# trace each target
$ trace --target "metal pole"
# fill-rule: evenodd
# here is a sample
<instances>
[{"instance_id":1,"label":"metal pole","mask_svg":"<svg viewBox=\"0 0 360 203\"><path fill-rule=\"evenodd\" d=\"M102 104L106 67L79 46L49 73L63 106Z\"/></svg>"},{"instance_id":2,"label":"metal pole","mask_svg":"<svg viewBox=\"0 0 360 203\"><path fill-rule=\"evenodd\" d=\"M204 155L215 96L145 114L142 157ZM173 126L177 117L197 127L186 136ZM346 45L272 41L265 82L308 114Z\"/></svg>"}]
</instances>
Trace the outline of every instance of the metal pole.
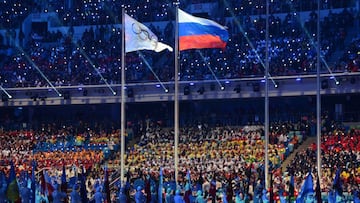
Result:
<instances>
[{"instance_id":1,"label":"metal pole","mask_svg":"<svg viewBox=\"0 0 360 203\"><path fill-rule=\"evenodd\" d=\"M179 44L178 35L178 3L176 4L176 8L175 15L176 13L175 24L175 73L174 78L175 82L174 83L175 87L174 104L174 115L175 113L174 122L174 157L175 179L176 185L178 182L178 161L179 163L178 156L178 152L179 132L179 100L178 96L179 92L178 69L179 47L178 49Z\"/></svg>"},{"instance_id":2,"label":"metal pole","mask_svg":"<svg viewBox=\"0 0 360 203\"><path fill-rule=\"evenodd\" d=\"M265 58L266 56L265 63L265 130L265 153L264 151L265 157L265 186L267 190L269 187L268 175L269 171L269 157L268 153L269 137L269 86L268 88L269 83L268 79L269 71L269 0L266 0L266 43L265 50L266 48Z\"/></svg>"},{"instance_id":3,"label":"metal pole","mask_svg":"<svg viewBox=\"0 0 360 203\"><path fill-rule=\"evenodd\" d=\"M122 36L121 51L122 49L121 58L121 134L120 132L121 140L121 167L120 180L123 187L124 181L124 171L125 165L124 161L125 141L125 101L126 103L125 94L125 9L126 8L122 7Z\"/></svg>"},{"instance_id":4,"label":"metal pole","mask_svg":"<svg viewBox=\"0 0 360 203\"><path fill-rule=\"evenodd\" d=\"M317 95L317 107L316 105L317 113L317 168L318 176L321 183L321 181L321 133L321 103L320 84L320 65L321 67L320 60L320 48L321 44L320 39L320 0L317 0L318 7L317 8L318 15L317 20Z\"/></svg>"}]
</instances>

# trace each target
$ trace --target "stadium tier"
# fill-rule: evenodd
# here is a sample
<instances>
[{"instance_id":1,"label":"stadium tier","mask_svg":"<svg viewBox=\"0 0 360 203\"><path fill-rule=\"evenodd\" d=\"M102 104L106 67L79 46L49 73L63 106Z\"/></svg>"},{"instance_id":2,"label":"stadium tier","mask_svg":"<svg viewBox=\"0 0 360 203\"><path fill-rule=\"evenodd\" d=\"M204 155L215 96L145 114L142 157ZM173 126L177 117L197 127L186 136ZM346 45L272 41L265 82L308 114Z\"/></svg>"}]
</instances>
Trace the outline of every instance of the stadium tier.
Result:
<instances>
[{"instance_id":1,"label":"stadium tier","mask_svg":"<svg viewBox=\"0 0 360 203\"><path fill-rule=\"evenodd\" d=\"M191 203L330 202L360 202L360 87L360 45L360 0L228 0L224 1L214 0L141 1L137 0L3 0L0 4L0 202L27 202L163 203Z\"/></svg>"}]
</instances>

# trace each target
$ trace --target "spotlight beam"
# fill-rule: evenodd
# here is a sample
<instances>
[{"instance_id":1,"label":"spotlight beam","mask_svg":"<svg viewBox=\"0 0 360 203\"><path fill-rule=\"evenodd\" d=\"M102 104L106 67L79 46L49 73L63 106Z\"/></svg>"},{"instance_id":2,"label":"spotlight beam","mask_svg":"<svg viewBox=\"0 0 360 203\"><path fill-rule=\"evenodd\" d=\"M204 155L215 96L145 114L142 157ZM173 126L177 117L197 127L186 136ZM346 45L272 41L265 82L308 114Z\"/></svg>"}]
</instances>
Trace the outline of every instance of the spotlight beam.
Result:
<instances>
[{"instance_id":1,"label":"spotlight beam","mask_svg":"<svg viewBox=\"0 0 360 203\"><path fill-rule=\"evenodd\" d=\"M59 97L62 96L59 92L53 85L40 69L38 67L30 58L22 48L21 46L17 45L16 44L16 48L22 53L23 53L26 59L40 74L47 82L53 90L57 93ZM0 89L11 99L12 97L0 84ZM16 41L16 39L12 37L11 36L11 40Z\"/></svg>"},{"instance_id":2,"label":"spotlight beam","mask_svg":"<svg viewBox=\"0 0 360 203\"><path fill-rule=\"evenodd\" d=\"M107 81L96 67L93 62L92 62L90 58L79 45L77 42L76 43L72 37L71 40L71 41L78 49L80 53L81 54L88 60L90 64L96 72L100 77L102 81L104 81L105 84L112 93L114 95L116 95L117 94ZM57 15L57 19L58 23L59 24L63 25ZM62 30L63 30L65 34L67 32L63 26Z\"/></svg>"},{"instance_id":3,"label":"spotlight beam","mask_svg":"<svg viewBox=\"0 0 360 203\"><path fill-rule=\"evenodd\" d=\"M31 59L27 53L19 46L17 46L17 48L20 52L24 54L24 56L29 63L35 68L46 81L50 86L58 95L60 98L62 95L55 87L51 82L40 69Z\"/></svg>"},{"instance_id":4,"label":"spotlight beam","mask_svg":"<svg viewBox=\"0 0 360 203\"><path fill-rule=\"evenodd\" d=\"M205 63L207 67L210 71L218 84L222 90L224 88L219 80L215 74L212 69L209 65L205 59L205 58L200 50L195 50L198 52Z\"/></svg>"},{"instance_id":5,"label":"spotlight beam","mask_svg":"<svg viewBox=\"0 0 360 203\"><path fill-rule=\"evenodd\" d=\"M246 40L249 45L251 48L251 49L255 51L255 54L263 68L265 71L265 67L266 67L264 62L260 57L255 47L248 37L249 36L246 36L245 32L241 24L237 19L233 11L230 10L231 15L235 20L236 25L239 29L241 33ZM269 72L268 74L269 78L272 82L275 87L276 84L273 78ZM228 4L227 0L223 0L225 6L229 7L229 2Z\"/></svg>"},{"instance_id":6,"label":"spotlight beam","mask_svg":"<svg viewBox=\"0 0 360 203\"><path fill-rule=\"evenodd\" d=\"M140 57L146 65L148 68L153 74L157 80L160 84L162 88L163 88L165 92L166 92L170 91L165 87L163 82L162 82L158 76L154 71L153 69L143 55L140 51L137 51L137 53L138 53Z\"/></svg>"},{"instance_id":7,"label":"spotlight beam","mask_svg":"<svg viewBox=\"0 0 360 203\"><path fill-rule=\"evenodd\" d=\"M102 81L104 81L105 84L109 89L112 93L114 95L116 95L116 93L112 87L111 87L107 81L96 67L95 65L84 51L82 48L78 47L78 46L74 41L73 43L79 48L79 52L88 60L90 64L96 72L100 77Z\"/></svg>"},{"instance_id":8,"label":"spotlight beam","mask_svg":"<svg viewBox=\"0 0 360 203\"><path fill-rule=\"evenodd\" d=\"M301 23L300 17L299 15L295 15L298 17L296 18L301 26L301 27L310 41L311 45L315 48L317 48L317 44L320 42L316 43L315 43L306 27L305 28L303 23ZM320 58L321 60L324 64L330 74L333 78L336 84L340 83L339 82L336 78L329 66L324 57L321 53L321 50L320 52ZM291 3L288 1L289 4L292 12L296 12L296 11ZM319 19L321 17L319 16L318 16ZM320 46L322 45L320 44L319 44ZM318 14L320 15L320 13Z\"/></svg>"},{"instance_id":9,"label":"spotlight beam","mask_svg":"<svg viewBox=\"0 0 360 203\"><path fill-rule=\"evenodd\" d=\"M0 90L4 92L10 100L12 97L0 84Z\"/></svg>"}]
</instances>

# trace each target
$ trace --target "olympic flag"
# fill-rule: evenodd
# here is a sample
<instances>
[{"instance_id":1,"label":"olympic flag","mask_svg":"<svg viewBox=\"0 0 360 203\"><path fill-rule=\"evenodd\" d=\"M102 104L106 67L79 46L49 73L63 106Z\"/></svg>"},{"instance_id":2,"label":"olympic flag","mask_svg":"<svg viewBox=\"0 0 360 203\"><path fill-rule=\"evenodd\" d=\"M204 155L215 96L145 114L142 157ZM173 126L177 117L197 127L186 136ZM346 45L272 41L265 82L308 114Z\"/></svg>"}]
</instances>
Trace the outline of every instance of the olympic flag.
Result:
<instances>
[{"instance_id":1,"label":"olympic flag","mask_svg":"<svg viewBox=\"0 0 360 203\"><path fill-rule=\"evenodd\" d=\"M126 53L135 51L140 50L152 50L156 52L160 52L166 49L170 50L168 51L173 51L173 48L168 45L158 41L158 37L147 27L134 19L127 14L125 14L125 51Z\"/></svg>"}]
</instances>

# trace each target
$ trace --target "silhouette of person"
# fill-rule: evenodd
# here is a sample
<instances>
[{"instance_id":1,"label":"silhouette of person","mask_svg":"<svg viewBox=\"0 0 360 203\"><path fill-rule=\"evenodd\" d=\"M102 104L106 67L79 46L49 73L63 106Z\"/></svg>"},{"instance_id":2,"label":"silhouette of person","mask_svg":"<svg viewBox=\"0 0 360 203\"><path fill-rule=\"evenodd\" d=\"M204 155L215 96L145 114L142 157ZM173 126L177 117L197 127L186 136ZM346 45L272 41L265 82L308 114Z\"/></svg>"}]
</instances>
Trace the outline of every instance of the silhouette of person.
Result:
<instances>
[{"instance_id":1,"label":"silhouette of person","mask_svg":"<svg viewBox=\"0 0 360 203\"><path fill-rule=\"evenodd\" d=\"M21 202L24 203L29 203L31 195L31 191L27 186L27 181L26 183L25 181L21 183L19 191L21 199Z\"/></svg>"},{"instance_id":2,"label":"silhouette of person","mask_svg":"<svg viewBox=\"0 0 360 203\"><path fill-rule=\"evenodd\" d=\"M53 193L52 192L53 203L62 203L62 202L66 197L67 196L66 193L59 191L59 186L60 185L56 184L54 186L55 189Z\"/></svg>"},{"instance_id":3,"label":"silhouette of person","mask_svg":"<svg viewBox=\"0 0 360 203\"><path fill-rule=\"evenodd\" d=\"M185 202L182 197L180 193L180 190L176 190L176 193L174 197L174 202L177 203L185 203Z\"/></svg>"},{"instance_id":4,"label":"silhouette of person","mask_svg":"<svg viewBox=\"0 0 360 203\"><path fill-rule=\"evenodd\" d=\"M135 194L135 202L138 203L144 203L146 202L146 198L143 192L142 193L142 188L143 187L139 186L138 185L137 190Z\"/></svg>"},{"instance_id":5,"label":"silhouette of person","mask_svg":"<svg viewBox=\"0 0 360 203\"><path fill-rule=\"evenodd\" d=\"M73 187L72 192L70 194L71 199L71 203L81 203L81 197L79 191L79 187L76 183Z\"/></svg>"},{"instance_id":6,"label":"silhouette of person","mask_svg":"<svg viewBox=\"0 0 360 203\"><path fill-rule=\"evenodd\" d=\"M127 197L126 192L124 187L121 187L119 191L119 203L126 203L127 201Z\"/></svg>"},{"instance_id":7,"label":"silhouette of person","mask_svg":"<svg viewBox=\"0 0 360 203\"><path fill-rule=\"evenodd\" d=\"M102 192L101 193L101 188L99 185L96 189L96 193L95 191L94 197L95 203L100 203L104 202L104 196Z\"/></svg>"}]
</instances>

